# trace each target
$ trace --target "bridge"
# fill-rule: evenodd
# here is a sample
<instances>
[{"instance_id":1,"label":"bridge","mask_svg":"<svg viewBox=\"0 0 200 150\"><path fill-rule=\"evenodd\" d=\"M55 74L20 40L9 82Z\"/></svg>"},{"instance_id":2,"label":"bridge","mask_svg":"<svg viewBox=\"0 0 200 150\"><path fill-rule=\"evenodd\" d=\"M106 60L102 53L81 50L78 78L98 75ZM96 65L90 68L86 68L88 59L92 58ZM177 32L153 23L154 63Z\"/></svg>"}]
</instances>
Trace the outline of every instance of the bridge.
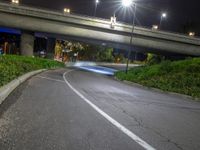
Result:
<instances>
[{"instance_id":1,"label":"bridge","mask_svg":"<svg viewBox=\"0 0 200 150\"><path fill-rule=\"evenodd\" d=\"M8 27L18 29L22 31L20 48L23 55L33 55L34 35L35 32L58 35L64 37L68 37L88 42L100 43L104 43L113 47L126 49L130 48L129 44L132 33L132 25L127 24L118 22L111 24L111 21L107 19L94 18L90 17L64 13L30 7L28 6L24 6L7 3L0 3L0 26L4 27ZM193 56L200 56L200 38L191 37L184 35L156 30L135 26L133 34L133 46L140 47L144 47L146 52L163 53L175 53Z\"/></svg>"}]
</instances>

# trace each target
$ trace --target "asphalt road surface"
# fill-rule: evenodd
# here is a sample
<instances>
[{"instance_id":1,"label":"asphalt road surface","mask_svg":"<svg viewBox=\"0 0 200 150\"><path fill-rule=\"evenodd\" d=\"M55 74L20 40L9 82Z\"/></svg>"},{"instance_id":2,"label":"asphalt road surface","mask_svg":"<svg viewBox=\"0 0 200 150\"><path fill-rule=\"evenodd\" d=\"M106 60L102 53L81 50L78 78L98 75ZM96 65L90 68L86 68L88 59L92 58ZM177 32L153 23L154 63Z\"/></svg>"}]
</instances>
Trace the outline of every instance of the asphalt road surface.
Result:
<instances>
[{"instance_id":1,"label":"asphalt road surface","mask_svg":"<svg viewBox=\"0 0 200 150\"><path fill-rule=\"evenodd\" d=\"M146 149L151 150L155 149L160 150L200 150L200 103L179 97L148 90L133 86L114 80L112 77L87 71L76 69L61 69L48 71L34 76L19 87L12 93L0 107L0 150L141 150Z\"/></svg>"}]
</instances>

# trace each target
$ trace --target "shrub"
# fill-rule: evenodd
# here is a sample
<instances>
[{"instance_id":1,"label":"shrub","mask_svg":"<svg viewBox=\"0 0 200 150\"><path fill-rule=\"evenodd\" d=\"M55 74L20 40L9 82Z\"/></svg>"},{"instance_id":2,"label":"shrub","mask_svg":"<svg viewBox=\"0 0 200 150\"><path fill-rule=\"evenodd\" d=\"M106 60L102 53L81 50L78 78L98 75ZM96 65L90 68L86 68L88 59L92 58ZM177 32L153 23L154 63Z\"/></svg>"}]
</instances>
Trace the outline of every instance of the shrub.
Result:
<instances>
[{"instance_id":1,"label":"shrub","mask_svg":"<svg viewBox=\"0 0 200 150\"><path fill-rule=\"evenodd\" d=\"M0 86L2 86L7 83L19 76L28 72L36 70L45 68L47 69L59 67L64 67L64 64L62 63L51 60L44 59L38 58L27 57L23 56L9 55L2 55L4 56L0 56Z\"/></svg>"},{"instance_id":2,"label":"shrub","mask_svg":"<svg viewBox=\"0 0 200 150\"><path fill-rule=\"evenodd\" d=\"M165 61L160 64L148 66L144 66L131 69L128 73L127 75L123 72L118 72L114 75L118 78L122 80L127 80L142 84L143 85L158 88L166 91L170 91L189 95L191 96L200 98L200 58L195 58L193 59L188 59L180 61L175 61L173 62L169 61Z\"/></svg>"}]
</instances>

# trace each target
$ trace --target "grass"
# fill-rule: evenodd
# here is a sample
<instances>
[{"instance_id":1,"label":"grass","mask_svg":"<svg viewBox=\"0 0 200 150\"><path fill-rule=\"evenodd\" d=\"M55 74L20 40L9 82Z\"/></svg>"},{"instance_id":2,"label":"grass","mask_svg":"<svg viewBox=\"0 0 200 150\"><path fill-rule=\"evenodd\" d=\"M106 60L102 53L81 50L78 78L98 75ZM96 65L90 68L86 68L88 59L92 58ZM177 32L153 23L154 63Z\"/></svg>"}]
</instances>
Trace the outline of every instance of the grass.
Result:
<instances>
[{"instance_id":1,"label":"grass","mask_svg":"<svg viewBox=\"0 0 200 150\"><path fill-rule=\"evenodd\" d=\"M28 72L40 69L49 69L53 68L64 67L64 64L62 63L51 60L38 58L27 57L23 56L9 55L0 55L0 87L6 84L16 78Z\"/></svg>"},{"instance_id":2,"label":"grass","mask_svg":"<svg viewBox=\"0 0 200 150\"><path fill-rule=\"evenodd\" d=\"M200 98L200 58L195 58L193 59L186 59L188 60L169 62L171 61L165 61L160 64L149 66L145 66L139 67L132 69L126 74L123 72L117 72L115 75L118 79L123 80L131 81L146 86L151 87L158 88L164 91L168 91L173 92L184 94L191 96L195 98Z\"/></svg>"}]
</instances>

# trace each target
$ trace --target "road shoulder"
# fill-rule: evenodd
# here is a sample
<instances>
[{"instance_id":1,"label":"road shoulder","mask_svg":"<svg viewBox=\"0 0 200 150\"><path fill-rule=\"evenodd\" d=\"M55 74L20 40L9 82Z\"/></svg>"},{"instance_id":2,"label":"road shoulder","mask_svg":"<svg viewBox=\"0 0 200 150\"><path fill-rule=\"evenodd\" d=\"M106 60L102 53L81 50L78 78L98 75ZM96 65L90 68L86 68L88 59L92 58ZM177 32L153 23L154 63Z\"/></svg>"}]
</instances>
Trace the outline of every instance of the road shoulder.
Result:
<instances>
[{"instance_id":1,"label":"road shoulder","mask_svg":"<svg viewBox=\"0 0 200 150\"><path fill-rule=\"evenodd\" d=\"M31 77L35 75L44 71L46 71L46 69L42 69L34 71L33 71L25 74L21 76L16 79L15 79L7 84L0 88L0 105L1 105L11 92L15 89L25 81Z\"/></svg>"}]
</instances>

